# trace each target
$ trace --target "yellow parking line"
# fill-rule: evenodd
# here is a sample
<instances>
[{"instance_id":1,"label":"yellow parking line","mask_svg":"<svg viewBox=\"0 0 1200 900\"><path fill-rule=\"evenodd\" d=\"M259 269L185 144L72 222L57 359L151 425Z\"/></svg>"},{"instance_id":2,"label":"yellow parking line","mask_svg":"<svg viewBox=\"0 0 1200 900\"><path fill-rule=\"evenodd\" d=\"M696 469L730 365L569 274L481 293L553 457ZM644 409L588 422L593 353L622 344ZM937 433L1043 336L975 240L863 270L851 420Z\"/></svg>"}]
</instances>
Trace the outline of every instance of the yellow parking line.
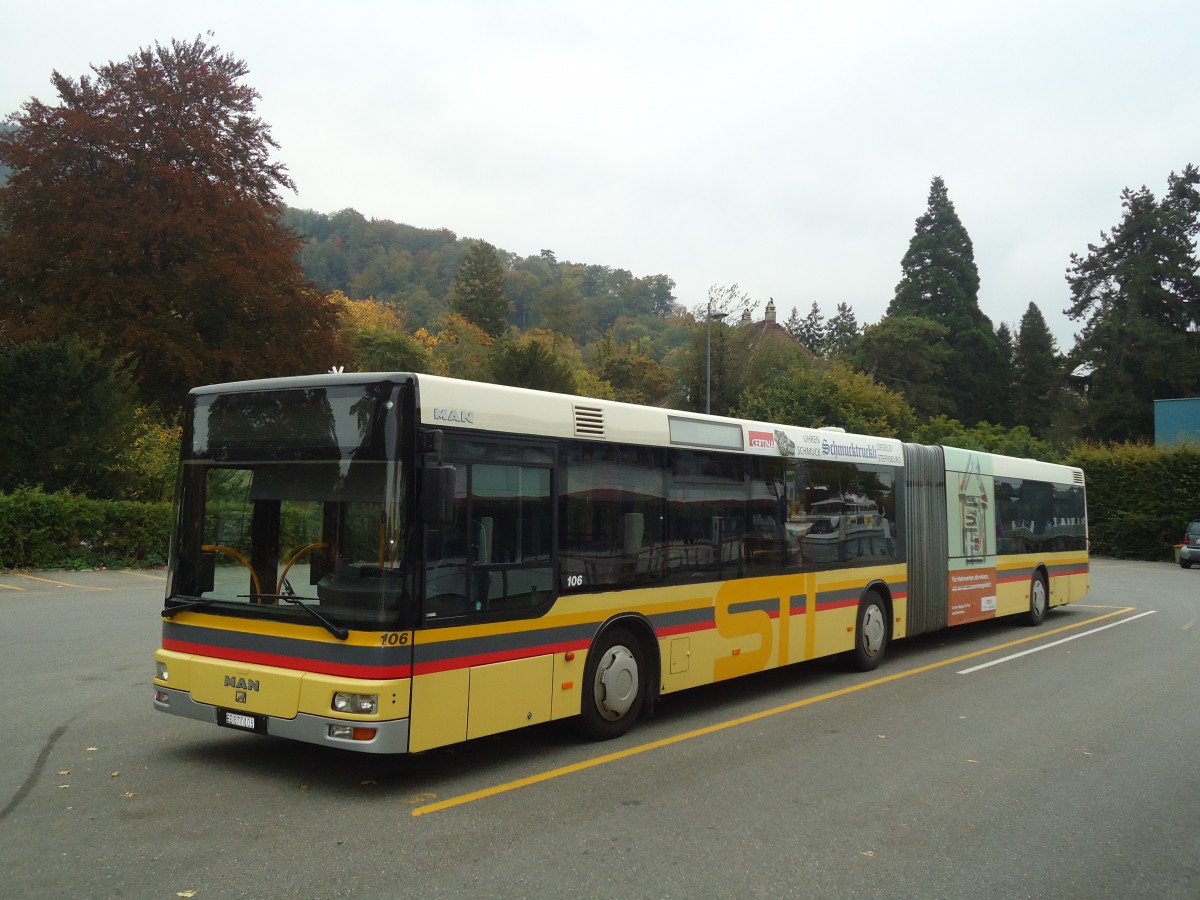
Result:
<instances>
[{"instance_id":1,"label":"yellow parking line","mask_svg":"<svg viewBox=\"0 0 1200 900\"><path fill-rule=\"evenodd\" d=\"M0 583L0 588L16 591L23 591L26 589L18 586Z\"/></svg>"},{"instance_id":2,"label":"yellow parking line","mask_svg":"<svg viewBox=\"0 0 1200 900\"><path fill-rule=\"evenodd\" d=\"M102 591L108 591L113 590L112 588L82 585L59 581L40 577L17 573L18 577L63 587L85 590Z\"/></svg>"},{"instance_id":3,"label":"yellow parking line","mask_svg":"<svg viewBox=\"0 0 1200 900\"><path fill-rule=\"evenodd\" d=\"M1131 611L1136 608L1126 607L1081 622L1046 631L949 659L917 667L740 717L664 738L512 781L412 809L414 817L459 806L537 784L665 747L751 723L777 715L941 668L958 664L964 661L1075 629Z\"/></svg>"},{"instance_id":4,"label":"yellow parking line","mask_svg":"<svg viewBox=\"0 0 1200 900\"><path fill-rule=\"evenodd\" d=\"M132 570L125 569L120 571L124 574L160 581L165 581L166 579L165 575L155 574Z\"/></svg>"}]
</instances>

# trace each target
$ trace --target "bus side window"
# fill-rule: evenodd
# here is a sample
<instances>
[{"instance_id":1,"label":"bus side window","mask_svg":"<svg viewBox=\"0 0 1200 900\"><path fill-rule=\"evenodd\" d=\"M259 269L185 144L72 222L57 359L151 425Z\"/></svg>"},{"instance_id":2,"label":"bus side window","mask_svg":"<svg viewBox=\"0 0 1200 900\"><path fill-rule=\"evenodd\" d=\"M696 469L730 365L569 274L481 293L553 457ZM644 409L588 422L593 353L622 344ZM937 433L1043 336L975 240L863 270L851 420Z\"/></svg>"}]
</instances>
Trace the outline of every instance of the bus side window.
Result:
<instances>
[{"instance_id":1,"label":"bus side window","mask_svg":"<svg viewBox=\"0 0 1200 900\"><path fill-rule=\"evenodd\" d=\"M454 473L452 516L438 513L437 518L451 518L447 523L426 522L424 533L425 577L425 619L532 610L553 597L552 568L552 455L541 447L514 442L458 441L453 443L454 465L442 467ZM448 496L448 488L431 484L427 485Z\"/></svg>"},{"instance_id":2,"label":"bus side window","mask_svg":"<svg viewBox=\"0 0 1200 900\"><path fill-rule=\"evenodd\" d=\"M564 447L562 455L564 485L560 495L560 587L569 590L590 590L655 583L664 578L666 559L664 528L665 507L661 455L653 449L578 442Z\"/></svg>"},{"instance_id":3,"label":"bus side window","mask_svg":"<svg viewBox=\"0 0 1200 900\"><path fill-rule=\"evenodd\" d=\"M786 463L782 460L764 460L755 458L751 462L750 524L746 552L749 575L766 575L784 571L793 553L799 554L798 544L794 541L789 542L786 524L788 517L787 480Z\"/></svg>"}]
</instances>

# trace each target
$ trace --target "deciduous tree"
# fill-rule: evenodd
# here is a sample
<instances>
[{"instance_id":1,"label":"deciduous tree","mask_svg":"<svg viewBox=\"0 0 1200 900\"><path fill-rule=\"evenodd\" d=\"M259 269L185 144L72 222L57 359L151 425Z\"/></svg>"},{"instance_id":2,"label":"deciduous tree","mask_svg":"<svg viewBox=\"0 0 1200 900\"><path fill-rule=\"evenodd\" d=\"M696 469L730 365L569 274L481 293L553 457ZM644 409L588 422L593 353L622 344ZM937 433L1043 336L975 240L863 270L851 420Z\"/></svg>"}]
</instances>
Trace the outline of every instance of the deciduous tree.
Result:
<instances>
[{"instance_id":1,"label":"deciduous tree","mask_svg":"<svg viewBox=\"0 0 1200 900\"><path fill-rule=\"evenodd\" d=\"M572 393L575 389L575 366L570 358L560 350L553 334L546 332L533 332L522 335L520 339L507 339L498 344L492 353L492 376L495 383L561 393Z\"/></svg>"},{"instance_id":2,"label":"deciduous tree","mask_svg":"<svg viewBox=\"0 0 1200 900\"><path fill-rule=\"evenodd\" d=\"M667 398L674 383L673 373L656 361L644 347L641 340L618 342L610 329L594 348L592 370L597 377L610 383L618 400L634 403L655 404Z\"/></svg>"},{"instance_id":3,"label":"deciduous tree","mask_svg":"<svg viewBox=\"0 0 1200 900\"><path fill-rule=\"evenodd\" d=\"M0 389L5 399L0 405L0 491L10 492L21 486L41 486L48 491L70 490L97 498L117 499L137 483L136 475L125 465L127 449L134 444L139 430L135 389L127 369L118 362L104 360L99 351L75 336L52 342L18 344L0 355Z\"/></svg>"},{"instance_id":4,"label":"deciduous tree","mask_svg":"<svg viewBox=\"0 0 1200 900\"><path fill-rule=\"evenodd\" d=\"M887 436L908 437L915 425L914 414L902 395L885 387L866 375L854 371L843 363L835 361L827 370L817 366L796 366L774 374L764 382L744 391L738 409L738 415L757 420L812 427L837 426L855 432Z\"/></svg>"},{"instance_id":5,"label":"deciduous tree","mask_svg":"<svg viewBox=\"0 0 1200 900\"><path fill-rule=\"evenodd\" d=\"M950 352L945 342L948 329L932 320L915 316L885 316L880 322L865 328L854 358L855 367L902 394L921 417L935 416L953 406L943 391L945 370L950 358Z\"/></svg>"},{"instance_id":6,"label":"deciduous tree","mask_svg":"<svg viewBox=\"0 0 1200 900\"><path fill-rule=\"evenodd\" d=\"M430 369L433 374L446 375L469 380L491 381L491 354L495 340L478 326L462 317L452 314L446 318L436 338L429 339L427 333L420 331L416 334L417 342L429 347Z\"/></svg>"},{"instance_id":7,"label":"deciduous tree","mask_svg":"<svg viewBox=\"0 0 1200 900\"><path fill-rule=\"evenodd\" d=\"M916 428L914 435L914 441L927 444L942 444L959 448L1055 462L1060 461L1060 454L1047 442L1033 436L1027 427L1019 425L1011 429L983 422L968 428L958 421L944 416L937 416Z\"/></svg>"},{"instance_id":8,"label":"deciduous tree","mask_svg":"<svg viewBox=\"0 0 1200 900\"><path fill-rule=\"evenodd\" d=\"M243 82L248 66L199 38L143 49L121 62L110 62L75 80L54 71L55 104L30 99L13 117L19 129L0 138L0 163L14 169L0 199L0 315L14 337L40 340L68 334L83 335L110 360L131 358L142 395L173 412L189 387L199 382L321 371L337 360L337 309L311 288L296 259L298 240L281 223L278 190L294 187L283 166L269 158L277 146L254 107L259 94Z\"/></svg>"}]
</instances>

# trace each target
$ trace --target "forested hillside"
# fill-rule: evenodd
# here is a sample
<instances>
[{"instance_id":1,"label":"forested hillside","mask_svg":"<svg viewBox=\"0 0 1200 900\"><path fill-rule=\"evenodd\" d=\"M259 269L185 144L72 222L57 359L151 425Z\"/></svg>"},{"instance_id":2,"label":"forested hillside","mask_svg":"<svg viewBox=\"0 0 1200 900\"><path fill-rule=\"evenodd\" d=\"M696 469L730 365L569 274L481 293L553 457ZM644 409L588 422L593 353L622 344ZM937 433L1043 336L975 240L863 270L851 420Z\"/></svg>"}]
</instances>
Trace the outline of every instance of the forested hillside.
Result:
<instances>
[{"instance_id":1,"label":"forested hillside","mask_svg":"<svg viewBox=\"0 0 1200 900\"><path fill-rule=\"evenodd\" d=\"M386 220L368 220L352 208L331 214L288 208L282 220L307 238L298 255L305 273L324 293L338 291L355 300L372 299L399 306L411 328L432 328L451 311L450 290L472 243L445 229L425 229ZM674 281L667 275L636 276L627 270L602 265L558 260L551 249L525 258L499 248L496 254L504 271L503 290L508 302L507 324L520 329L548 329L564 334L580 345L592 344L621 320L641 320L644 326L657 330L654 322L681 310L675 306Z\"/></svg>"}]
</instances>

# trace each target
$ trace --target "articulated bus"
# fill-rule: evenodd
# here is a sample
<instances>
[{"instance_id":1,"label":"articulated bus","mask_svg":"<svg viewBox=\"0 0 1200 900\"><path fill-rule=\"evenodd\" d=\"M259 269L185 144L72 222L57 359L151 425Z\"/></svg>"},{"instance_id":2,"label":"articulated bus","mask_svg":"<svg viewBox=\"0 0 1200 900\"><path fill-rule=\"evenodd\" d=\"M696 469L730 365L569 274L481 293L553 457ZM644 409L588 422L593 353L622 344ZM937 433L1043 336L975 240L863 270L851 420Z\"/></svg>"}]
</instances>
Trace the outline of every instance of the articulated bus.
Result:
<instances>
[{"instance_id":1,"label":"articulated bus","mask_svg":"<svg viewBox=\"0 0 1200 900\"><path fill-rule=\"evenodd\" d=\"M981 619L1017 615L1036 626L1053 607L1081 599L1090 585L1084 475L1078 468L876 437L711 416L422 375L396 373L297 377L208 386L190 392L153 703L162 711L228 728L373 753L416 752L552 720L572 719L598 740L622 734L667 693L838 653L863 670L878 666L892 640Z\"/></svg>"}]
</instances>

